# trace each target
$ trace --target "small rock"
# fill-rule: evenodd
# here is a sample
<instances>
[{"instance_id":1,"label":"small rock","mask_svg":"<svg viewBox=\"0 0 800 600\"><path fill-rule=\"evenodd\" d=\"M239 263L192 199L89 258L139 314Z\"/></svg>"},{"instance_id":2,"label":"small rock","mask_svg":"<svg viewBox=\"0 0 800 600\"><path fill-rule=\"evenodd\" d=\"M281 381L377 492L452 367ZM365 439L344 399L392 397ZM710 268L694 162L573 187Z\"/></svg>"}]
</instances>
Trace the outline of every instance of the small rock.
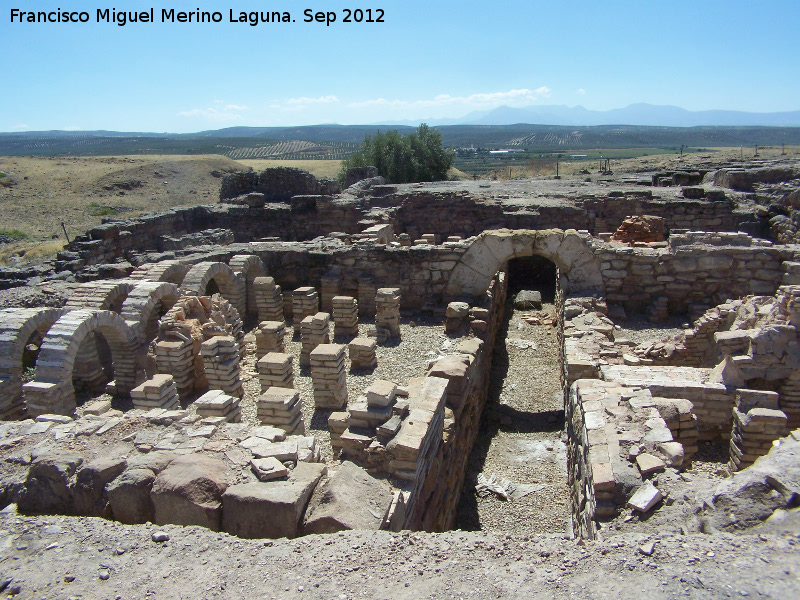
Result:
<instances>
[{"instance_id":1,"label":"small rock","mask_svg":"<svg viewBox=\"0 0 800 600\"><path fill-rule=\"evenodd\" d=\"M630 499L627 504L632 509L642 512L646 512L658 503L663 497L662 493L648 480L644 485L640 486L634 495Z\"/></svg>"},{"instance_id":2,"label":"small rock","mask_svg":"<svg viewBox=\"0 0 800 600\"><path fill-rule=\"evenodd\" d=\"M152 541L157 542L165 542L169 540L170 536L165 532L161 531L157 531L152 534Z\"/></svg>"},{"instance_id":3,"label":"small rock","mask_svg":"<svg viewBox=\"0 0 800 600\"><path fill-rule=\"evenodd\" d=\"M106 570L102 570L104 571L100 571L98 575L99 579L104 580L104 581L109 579L110 575L110 573Z\"/></svg>"},{"instance_id":4,"label":"small rock","mask_svg":"<svg viewBox=\"0 0 800 600\"><path fill-rule=\"evenodd\" d=\"M638 547L637 551L641 554L645 556L651 556L654 552L654 542L649 542Z\"/></svg>"}]
</instances>

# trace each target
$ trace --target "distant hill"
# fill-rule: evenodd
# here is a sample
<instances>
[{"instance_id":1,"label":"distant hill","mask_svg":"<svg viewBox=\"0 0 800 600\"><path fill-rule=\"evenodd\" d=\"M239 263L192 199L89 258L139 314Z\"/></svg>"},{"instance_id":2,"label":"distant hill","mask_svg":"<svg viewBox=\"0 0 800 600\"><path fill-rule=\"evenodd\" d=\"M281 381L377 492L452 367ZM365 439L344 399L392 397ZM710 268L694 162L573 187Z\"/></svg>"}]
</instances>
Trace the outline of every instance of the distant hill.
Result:
<instances>
[{"instance_id":1,"label":"distant hill","mask_svg":"<svg viewBox=\"0 0 800 600\"><path fill-rule=\"evenodd\" d=\"M230 158L315 159L342 159L354 152L366 135L394 129L406 134L416 128L408 126L376 125L343 126L339 124L295 127L238 127L188 134L142 133L95 131L57 131L14 133L0 133L0 155L69 156L99 156L133 154L219 154ZM516 123L508 125L443 125L438 128L447 147L496 149L510 147L536 152L625 148L649 148L676 149L681 145L694 148L764 145L800 145L800 127L724 126L671 127L663 126L615 125L584 126Z\"/></svg>"},{"instance_id":2,"label":"distant hill","mask_svg":"<svg viewBox=\"0 0 800 600\"><path fill-rule=\"evenodd\" d=\"M518 108L502 106L492 110L472 113L457 119L438 122L442 124L466 124L505 125L519 123L532 123L546 125L590 126L624 124L629 125L679 127L712 126L753 126L796 127L800 126L800 111L764 113L722 110L690 111L676 106L636 103L623 108L604 111L589 110L581 106L570 107L561 105L534 105Z\"/></svg>"}]
</instances>

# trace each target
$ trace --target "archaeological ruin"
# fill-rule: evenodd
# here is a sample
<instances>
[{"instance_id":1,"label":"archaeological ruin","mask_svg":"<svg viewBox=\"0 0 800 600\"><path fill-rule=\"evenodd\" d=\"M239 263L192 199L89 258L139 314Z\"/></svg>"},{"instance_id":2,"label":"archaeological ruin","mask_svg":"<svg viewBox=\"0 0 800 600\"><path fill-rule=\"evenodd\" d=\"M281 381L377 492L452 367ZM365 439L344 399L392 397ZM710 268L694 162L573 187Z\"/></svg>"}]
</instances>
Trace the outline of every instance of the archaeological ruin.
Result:
<instances>
[{"instance_id":1,"label":"archaeological ruin","mask_svg":"<svg viewBox=\"0 0 800 600\"><path fill-rule=\"evenodd\" d=\"M605 531L692 503L685 491L702 483L734 489L741 473L769 454L798 451L800 428L800 164L766 160L633 175L495 182L473 181L388 185L369 168L351 175L346 189L291 168L226 175L218 203L105 222L73 240L57 259L58 278L34 281L23 271L3 273L2 287L34 286L40 301L0 311L0 447L2 451L2 507L14 503L21 514L97 516L123 523L197 525L245 538L293 537L355 529L441 531L457 528L502 530L512 520L517 529L595 539ZM797 466L788 475L762 476L767 519L775 509L794 507L800 491ZM711 503L674 528L736 530L748 525L730 511L715 516Z\"/></svg>"}]
</instances>

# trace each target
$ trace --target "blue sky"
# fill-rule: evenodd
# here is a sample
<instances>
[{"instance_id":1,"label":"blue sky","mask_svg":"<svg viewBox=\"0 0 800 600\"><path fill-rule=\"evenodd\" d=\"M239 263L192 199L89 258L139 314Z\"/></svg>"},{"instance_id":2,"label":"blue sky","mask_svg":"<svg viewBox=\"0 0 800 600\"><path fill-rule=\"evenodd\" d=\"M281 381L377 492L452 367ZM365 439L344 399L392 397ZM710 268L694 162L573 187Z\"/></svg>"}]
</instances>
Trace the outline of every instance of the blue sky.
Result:
<instances>
[{"instance_id":1,"label":"blue sky","mask_svg":"<svg viewBox=\"0 0 800 600\"><path fill-rule=\"evenodd\" d=\"M314 0L156 2L129 0L116 5L109 0L3 0L0 15L0 54L3 58L0 98L0 131L75 129L189 132L232 126L296 125L337 122L345 124L450 118L503 105L560 104L604 110L639 102L677 105L691 110L722 109L764 112L800 110L800 1L692 0L474 2ZM84 24L10 22L10 8L32 11L53 10L88 11L92 20ZM155 10L156 23L118 25L95 22L97 9L115 8L119 10ZM218 24L160 23L161 9L220 11L224 19ZM229 11L289 10L295 23L229 24ZM343 8L383 8L385 23L342 23ZM337 12L336 24L302 22L305 9Z\"/></svg>"}]
</instances>

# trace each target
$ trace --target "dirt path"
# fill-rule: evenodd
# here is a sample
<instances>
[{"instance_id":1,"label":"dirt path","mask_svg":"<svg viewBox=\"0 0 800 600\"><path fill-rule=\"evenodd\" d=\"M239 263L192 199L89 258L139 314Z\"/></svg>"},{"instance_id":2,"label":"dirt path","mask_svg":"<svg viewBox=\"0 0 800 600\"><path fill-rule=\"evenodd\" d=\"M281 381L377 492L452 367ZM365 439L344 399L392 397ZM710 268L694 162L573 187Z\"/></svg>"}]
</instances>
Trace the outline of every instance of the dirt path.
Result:
<instances>
[{"instance_id":1,"label":"dirt path","mask_svg":"<svg viewBox=\"0 0 800 600\"><path fill-rule=\"evenodd\" d=\"M559 372L560 353L558 349L556 329L548 322L554 311L554 304L544 304L542 311L517 311L509 301L504 329L498 334L491 375L489 397L481 430L469 459L456 527L467 530L481 530L500 533L562 533L566 530L569 511L566 483L566 447L562 439L564 413ZM493 494L483 497L476 496L477 475L481 473L511 480L522 491L524 486L532 486L533 492L521 498L506 502ZM537 316L544 317L545 325L532 325L524 319Z\"/></svg>"}]
</instances>

